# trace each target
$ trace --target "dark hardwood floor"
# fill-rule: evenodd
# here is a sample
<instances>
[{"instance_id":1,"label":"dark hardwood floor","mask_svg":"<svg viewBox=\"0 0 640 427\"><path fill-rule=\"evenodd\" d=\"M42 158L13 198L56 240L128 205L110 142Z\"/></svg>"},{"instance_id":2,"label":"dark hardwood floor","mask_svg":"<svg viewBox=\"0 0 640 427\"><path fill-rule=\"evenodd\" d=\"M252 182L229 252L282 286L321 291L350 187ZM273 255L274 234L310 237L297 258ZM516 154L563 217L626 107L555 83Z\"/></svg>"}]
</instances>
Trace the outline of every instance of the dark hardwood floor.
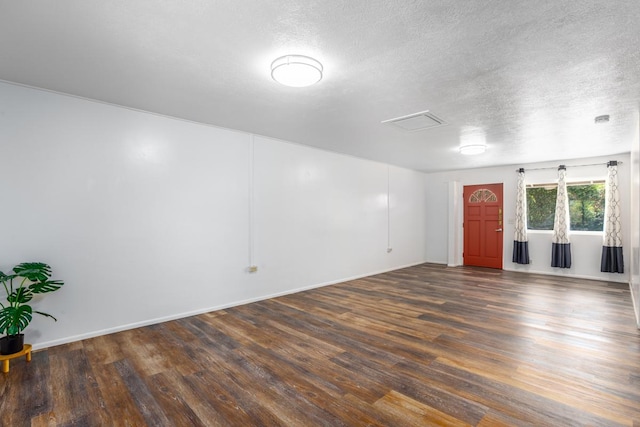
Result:
<instances>
[{"instance_id":1,"label":"dark hardwood floor","mask_svg":"<svg viewBox=\"0 0 640 427\"><path fill-rule=\"evenodd\" d=\"M0 425L5 426L266 426L413 425L480 426L640 426L640 333L636 328L628 285L523 274L475 268L448 268L437 265L423 265L216 312L109 335L35 352L31 363L14 359L8 375L0 375Z\"/></svg>"}]
</instances>

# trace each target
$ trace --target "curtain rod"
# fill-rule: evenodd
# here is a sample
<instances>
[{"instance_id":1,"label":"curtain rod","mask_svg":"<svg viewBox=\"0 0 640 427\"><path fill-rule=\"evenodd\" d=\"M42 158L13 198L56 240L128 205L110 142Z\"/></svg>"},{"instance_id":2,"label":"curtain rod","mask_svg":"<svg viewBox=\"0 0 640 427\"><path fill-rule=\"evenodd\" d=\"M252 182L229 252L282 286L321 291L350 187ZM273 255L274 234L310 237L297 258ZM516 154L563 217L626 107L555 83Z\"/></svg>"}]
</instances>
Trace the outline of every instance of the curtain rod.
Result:
<instances>
[{"instance_id":1,"label":"curtain rod","mask_svg":"<svg viewBox=\"0 0 640 427\"><path fill-rule=\"evenodd\" d=\"M580 165L560 165L562 166L566 166L566 168L582 167L595 166L603 165L608 166L609 161L605 163L584 164ZM519 168L515 170L518 173L521 169L525 169L525 171L548 170L551 169L558 169L558 166L555 166L551 167L533 168L527 169L523 168ZM618 166L623 164L623 162L617 161L616 161Z\"/></svg>"}]
</instances>

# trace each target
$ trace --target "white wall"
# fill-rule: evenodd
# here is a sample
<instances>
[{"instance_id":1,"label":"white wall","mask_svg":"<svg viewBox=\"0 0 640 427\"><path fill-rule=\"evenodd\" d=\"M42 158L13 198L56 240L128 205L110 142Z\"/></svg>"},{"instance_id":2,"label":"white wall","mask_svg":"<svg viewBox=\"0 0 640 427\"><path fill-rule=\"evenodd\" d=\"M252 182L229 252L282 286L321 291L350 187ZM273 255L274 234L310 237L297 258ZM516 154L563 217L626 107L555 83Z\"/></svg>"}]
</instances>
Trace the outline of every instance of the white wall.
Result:
<instances>
[{"instance_id":1,"label":"white wall","mask_svg":"<svg viewBox=\"0 0 640 427\"><path fill-rule=\"evenodd\" d=\"M448 240L449 218L455 214L449 211L449 188L447 180L429 176L427 180L427 222L427 230L426 232L429 237L427 247L427 258L430 262L442 264L447 264L448 252Z\"/></svg>"},{"instance_id":2,"label":"white wall","mask_svg":"<svg viewBox=\"0 0 640 427\"><path fill-rule=\"evenodd\" d=\"M605 179L607 170L604 164L609 160L620 160L623 164L618 168L620 190L623 207L622 221L624 229L631 230L630 201L631 192L629 183L631 166L629 153L606 157L571 160L556 162L435 173L427 175L427 200L431 203L446 203L446 195L449 191L448 183L458 181L460 186L477 184L504 183L504 234L503 257L505 270L523 271L622 282L629 281L630 249L630 231L626 231L623 243L623 254L626 266L624 274L600 273L600 261L602 246L602 233L572 232L570 239L572 244L572 267L568 269L551 268L550 264L551 258L551 231L529 232L529 249L532 262L528 266L511 263L514 237L515 201L517 179L516 168L525 167L527 183L548 183L557 181L557 166L561 163L567 165L567 178L569 182L596 178ZM443 230L443 224L447 224L447 209L429 208L427 234L429 236L427 253L429 262L446 263L449 242L447 230ZM587 167L571 167L571 165L580 165L599 163L603 165ZM531 169L550 167L553 169L535 171Z\"/></svg>"},{"instance_id":3,"label":"white wall","mask_svg":"<svg viewBox=\"0 0 640 427\"><path fill-rule=\"evenodd\" d=\"M43 261L53 266L54 277L66 281L64 288L35 302L38 309L56 315L58 323L37 316L26 331L26 339L38 348L218 308L422 262L426 259L424 174L234 131L178 120L0 82L0 195L4 203L0 224L0 269L5 272L21 261ZM250 263L259 267L255 274L246 272ZM388 237L394 250L387 254Z\"/></svg>"},{"instance_id":4,"label":"white wall","mask_svg":"<svg viewBox=\"0 0 640 427\"><path fill-rule=\"evenodd\" d=\"M269 285L268 294L277 293L313 284L332 282L341 278L356 277L368 272L375 272L424 262L426 247L424 229L424 175L416 172L261 137L255 137L255 174L255 261L259 266L264 283ZM392 252L387 254L387 242L390 234ZM389 185L390 212L386 208ZM390 213L390 233L387 226Z\"/></svg>"},{"instance_id":5,"label":"white wall","mask_svg":"<svg viewBox=\"0 0 640 427\"><path fill-rule=\"evenodd\" d=\"M632 144L631 155L631 180L631 216L632 220L630 237L631 243L631 273L630 286L633 299L637 324L640 329L640 125L639 123L638 132Z\"/></svg>"}]
</instances>

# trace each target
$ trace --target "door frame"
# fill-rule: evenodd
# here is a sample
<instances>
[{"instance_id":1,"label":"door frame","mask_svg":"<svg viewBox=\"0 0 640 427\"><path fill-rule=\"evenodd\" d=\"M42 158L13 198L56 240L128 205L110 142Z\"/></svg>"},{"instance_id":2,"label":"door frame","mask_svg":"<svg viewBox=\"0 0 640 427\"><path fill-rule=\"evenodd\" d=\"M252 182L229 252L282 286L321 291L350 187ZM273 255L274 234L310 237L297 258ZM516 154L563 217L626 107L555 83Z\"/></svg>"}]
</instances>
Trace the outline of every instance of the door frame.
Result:
<instances>
[{"instance_id":1,"label":"door frame","mask_svg":"<svg viewBox=\"0 0 640 427\"><path fill-rule=\"evenodd\" d=\"M454 180L448 182L448 210L449 214L448 223L448 243L447 266L464 266L463 256L464 248L464 230L463 226L464 218L464 186L479 185L488 184L486 183L464 182ZM503 230L507 230L505 227L506 223L504 204L504 192L505 184L501 181L497 181L492 184L502 184L503 188ZM504 263L505 259L504 254L505 242L504 231L503 232L503 238L502 269L504 269Z\"/></svg>"},{"instance_id":2,"label":"door frame","mask_svg":"<svg viewBox=\"0 0 640 427\"><path fill-rule=\"evenodd\" d=\"M464 186L463 193L470 197L476 191L480 191L487 188L492 189L491 193L495 192L494 196L498 196L494 202L481 203L477 205L466 200L463 200L463 220L467 228L463 230L464 240L463 251L467 253L466 242L468 236L471 240L471 230L469 229L471 218L466 218L467 208L477 207L480 208L480 212L485 212L481 216L483 228L480 232L479 238L480 238L479 244L480 254L474 257L469 254L463 257L463 264L466 265L484 267L502 270L504 265L504 183L483 183L481 184L469 184ZM496 256L489 256L484 250L489 250ZM484 209L493 209L493 214L491 215ZM492 249L498 249L495 253ZM494 241L494 245L489 243Z\"/></svg>"}]
</instances>

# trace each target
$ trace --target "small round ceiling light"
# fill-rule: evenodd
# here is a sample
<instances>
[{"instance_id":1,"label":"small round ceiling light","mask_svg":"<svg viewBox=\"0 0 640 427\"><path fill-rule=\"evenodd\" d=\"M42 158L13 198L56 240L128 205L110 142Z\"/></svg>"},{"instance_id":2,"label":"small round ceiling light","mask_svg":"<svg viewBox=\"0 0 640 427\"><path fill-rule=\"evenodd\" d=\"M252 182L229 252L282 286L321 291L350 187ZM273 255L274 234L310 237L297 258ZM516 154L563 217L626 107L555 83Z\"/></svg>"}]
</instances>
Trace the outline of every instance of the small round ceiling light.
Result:
<instances>
[{"instance_id":1,"label":"small round ceiling light","mask_svg":"<svg viewBox=\"0 0 640 427\"><path fill-rule=\"evenodd\" d=\"M296 87L303 87L312 85L318 82L322 79L323 71L323 67L321 63L313 58L301 55L285 55L274 60L271 65L271 76L275 81L287 86Z\"/></svg>"},{"instance_id":2,"label":"small round ceiling light","mask_svg":"<svg viewBox=\"0 0 640 427\"><path fill-rule=\"evenodd\" d=\"M464 145L459 147L459 150L461 154L466 155L476 155L484 153L486 150L486 145L482 144L470 144L468 145Z\"/></svg>"},{"instance_id":3,"label":"small round ceiling light","mask_svg":"<svg viewBox=\"0 0 640 427\"><path fill-rule=\"evenodd\" d=\"M596 116L594 120L595 124L601 124L608 123L610 119L610 116L608 115L599 115L601 116Z\"/></svg>"}]
</instances>

